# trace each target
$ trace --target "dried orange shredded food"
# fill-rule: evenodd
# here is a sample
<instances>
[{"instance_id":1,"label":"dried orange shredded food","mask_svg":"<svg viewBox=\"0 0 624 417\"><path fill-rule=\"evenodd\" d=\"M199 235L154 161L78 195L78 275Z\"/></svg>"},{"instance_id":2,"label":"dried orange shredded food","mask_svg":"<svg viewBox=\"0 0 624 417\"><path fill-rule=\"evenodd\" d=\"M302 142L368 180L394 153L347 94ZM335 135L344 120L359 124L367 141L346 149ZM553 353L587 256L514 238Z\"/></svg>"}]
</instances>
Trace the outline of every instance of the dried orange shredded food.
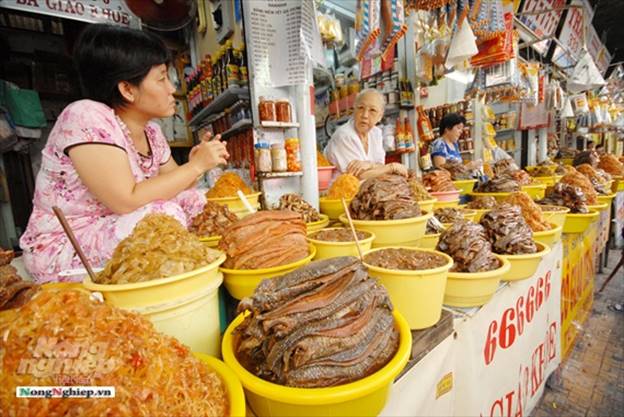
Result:
<instances>
[{"instance_id":1,"label":"dried orange shredded food","mask_svg":"<svg viewBox=\"0 0 624 417\"><path fill-rule=\"evenodd\" d=\"M568 171L559 182L577 187L582 191L586 198L586 203L589 205L593 205L597 204L597 194L595 189L590 180L586 176L575 170L573 171Z\"/></svg>"},{"instance_id":2,"label":"dried orange shredded food","mask_svg":"<svg viewBox=\"0 0 624 417\"><path fill-rule=\"evenodd\" d=\"M331 164L326 158L320 151L317 151L317 162L319 167L325 167L332 166Z\"/></svg>"},{"instance_id":3,"label":"dried orange shredded food","mask_svg":"<svg viewBox=\"0 0 624 417\"><path fill-rule=\"evenodd\" d=\"M506 198L505 203L518 206L521 208L522 215L533 232L545 231L551 229L551 225L544 219L541 207L535 203L529 195L525 192L519 191L520 192L515 192Z\"/></svg>"},{"instance_id":4,"label":"dried orange shredded food","mask_svg":"<svg viewBox=\"0 0 624 417\"><path fill-rule=\"evenodd\" d=\"M200 237L220 236L227 227L238 220L237 216L229 211L228 207L208 200L201 213L200 213L193 218L189 227L189 231Z\"/></svg>"},{"instance_id":5,"label":"dried orange shredded food","mask_svg":"<svg viewBox=\"0 0 624 417\"><path fill-rule=\"evenodd\" d=\"M215 198L232 197L237 196L237 191L241 190L245 195L253 193L251 189L240 176L233 172L226 172L217 180L214 186L206 194L206 198Z\"/></svg>"},{"instance_id":6,"label":"dried orange shredded food","mask_svg":"<svg viewBox=\"0 0 624 417\"><path fill-rule=\"evenodd\" d=\"M359 179L355 176L351 174L346 173L338 176L334 181L329 189L327 194L327 198L332 199L339 199L343 198L347 199L351 199L355 197L359 191L360 183Z\"/></svg>"},{"instance_id":7,"label":"dried orange shredded food","mask_svg":"<svg viewBox=\"0 0 624 417\"><path fill-rule=\"evenodd\" d=\"M444 170L435 170L424 175L422 180L423 184L431 190L431 192L437 192L456 191L457 189L452 181L451 175L448 171Z\"/></svg>"},{"instance_id":8,"label":"dried orange shredded food","mask_svg":"<svg viewBox=\"0 0 624 417\"><path fill-rule=\"evenodd\" d=\"M0 358L0 387L0 411L6 416L77 416L86 417L117 416L121 417L150 416L223 416L231 414L226 387L220 376L194 357L188 348L173 338L157 332L148 320L136 313L116 308L92 299L87 291L75 290L43 289L10 318L0 318ZM80 398L15 398L16 386L114 386L115 398L84 399Z\"/></svg>"},{"instance_id":9,"label":"dried orange shredded food","mask_svg":"<svg viewBox=\"0 0 624 417\"><path fill-rule=\"evenodd\" d=\"M624 176L624 164L617 159L614 155L608 154L604 154L600 159L598 166L601 169L612 175L619 176Z\"/></svg>"},{"instance_id":10,"label":"dried orange shredded food","mask_svg":"<svg viewBox=\"0 0 624 417\"><path fill-rule=\"evenodd\" d=\"M120 284L140 282L167 277L187 272L209 264L219 257L220 252L209 248L199 240L197 236L189 232L173 217L162 214L149 214L138 223L131 234L120 242L113 253L112 259L107 263L104 270L97 275L96 282L100 284Z\"/></svg>"},{"instance_id":11,"label":"dried orange shredded food","mask_svg":"<svg viewBox=\"0 0 624 417\"><path fill-rule=\"evenodd\" d=\"M422 201L434 199L429 193L426 188L421 182L416 175L415 171L409 170L408 181L413 197L417 201Z\"/></svg>"}]
</instances>

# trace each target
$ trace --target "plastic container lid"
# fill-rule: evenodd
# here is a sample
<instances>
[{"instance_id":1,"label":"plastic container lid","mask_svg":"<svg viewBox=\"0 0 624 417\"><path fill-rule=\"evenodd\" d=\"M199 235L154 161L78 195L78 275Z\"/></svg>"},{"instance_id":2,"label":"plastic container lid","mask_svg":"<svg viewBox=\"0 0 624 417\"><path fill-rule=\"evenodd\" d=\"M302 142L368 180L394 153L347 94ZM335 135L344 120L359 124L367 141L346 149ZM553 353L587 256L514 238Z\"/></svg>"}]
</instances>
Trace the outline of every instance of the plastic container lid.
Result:
<instances>
[{"instance_id":1,"label":"plastic container lid","mask_svg":"<svg viewBox=\"0 0 624 417\"><path fill-rule=\"evenodd\" d=\"M279 149L284 147L285 146L281 143L273 143L275 144L271 144L271 149Z\"/></svg>"}]
</instances>

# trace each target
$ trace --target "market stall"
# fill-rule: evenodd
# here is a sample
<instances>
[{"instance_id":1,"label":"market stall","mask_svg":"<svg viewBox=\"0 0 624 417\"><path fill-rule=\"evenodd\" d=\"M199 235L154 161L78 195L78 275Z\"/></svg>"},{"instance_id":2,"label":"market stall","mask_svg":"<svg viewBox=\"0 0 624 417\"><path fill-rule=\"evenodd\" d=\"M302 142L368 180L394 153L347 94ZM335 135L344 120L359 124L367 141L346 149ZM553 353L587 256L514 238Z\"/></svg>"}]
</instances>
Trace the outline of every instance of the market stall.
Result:
<instances>
[{"instance_id":1,"label":"market stall","mask_svg":"<svg viewBox=\"0 0 624 417\"><path fill-rule=\"evenodd\" d=\"M91 386L108 388L93 415L108 407L120 415L172 414L285 416L290 415L529 415L539 401L549 376L566 360L592 307L596 272L612 240L613 223L624 224L624 168L619 130L623 107L613 88L622 77L604 85L602 63L597 77L568 72L557 62L587 60L579 51L561 51L559 20L566 20L577 8L540 12L546 19L535 19L533 2L494 1L470 2L405 0L364 0L347 7L342 1L212 1L185 14L195 15L178 34L189 48L177 53L168 76L175 77L183 130L169 120L160 121L163 131L176 132L181 160L190 159L203 142L223 141L228 152L227 163L208 170L188 189L204 194L200 209L184 223L165 210L142 216L100 264L81 244L82 232L72 216L53 210L85 270L63 270L57 283L39 283L14 268L20 262L12 250L0 252L0 334L0 355L5 358L0 379L0 409L51 407L52 402L26 393L16 398L16 386ZM353 138L361 153L343 151L348 163L339 166L329 144ZM605 154L573 148L579 133L605 145ZM72 353L72 367L61 361L68 350L49 337L49 322ZM62 404L68 413L89 404L87 398L73 398ZM42 354L54 364L43 371L37 367ZM557 58L546 64L534 54L546 57L551 48ZM98 366L80 362L85 349Z\"/></svg>"}]
</instances>

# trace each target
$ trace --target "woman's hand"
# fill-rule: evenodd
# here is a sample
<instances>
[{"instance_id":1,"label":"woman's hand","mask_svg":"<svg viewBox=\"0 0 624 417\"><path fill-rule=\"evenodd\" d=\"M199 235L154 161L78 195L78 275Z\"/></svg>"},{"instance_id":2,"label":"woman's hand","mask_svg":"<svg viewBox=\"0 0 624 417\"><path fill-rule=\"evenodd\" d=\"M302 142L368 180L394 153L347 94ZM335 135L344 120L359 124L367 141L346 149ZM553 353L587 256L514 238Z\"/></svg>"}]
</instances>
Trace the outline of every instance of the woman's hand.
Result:
<instances>
[{"instance_id":1,"label":"woman's hand","mask_svg":"<svg viewBox=\"0 0 624 417\"><path fill-rule=\"evenodd\" d=\"M201 142L192 149L189 155L189 163L195 167L200 172L199 175L219 165L226 164L229 157L229 154L224 143L219 141L221 135L217 135L214 140L211 140L212 136L208 134L203 137Z\"/></svg>"},{"instance_id":2,"label":"woman's hand","mask_svg":"<svg viewBox=\"0 0 624 417\"><path fill-rule=\"evenodd\" d=\"M375 164L365 161L361 161L355 160L351 161L347 167L347 173L351 174L359 178L363 173L375 167Z\"/></svg>"}]
</instances>

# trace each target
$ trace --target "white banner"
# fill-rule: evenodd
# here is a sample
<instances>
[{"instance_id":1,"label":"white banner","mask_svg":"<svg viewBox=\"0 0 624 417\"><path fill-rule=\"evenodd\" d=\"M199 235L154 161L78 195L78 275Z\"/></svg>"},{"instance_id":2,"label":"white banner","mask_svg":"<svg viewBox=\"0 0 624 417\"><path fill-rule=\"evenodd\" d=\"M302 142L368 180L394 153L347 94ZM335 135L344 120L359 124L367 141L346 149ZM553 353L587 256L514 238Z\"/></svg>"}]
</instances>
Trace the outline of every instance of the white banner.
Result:
<instances>
[{"instance_id":1,"label":"white banner","mask_svg":"<svg viewBox=\"0 0 624 417\"><path fill-rule=\"evenodd\" d=\"M547 377L556 369L561 360L561 325L560 307L562 246L558 243L547 257L543 259L536 274L530 279L511 283L497 293L493 299L470 318L455 323L456 334L455 402L454 416L502 416L509 417L529 415L541 397Z\"/></svg>"},{"instance_id":2,"label":"white banner","mask_svg":"<svg viewBox=\"0 0 624 417\"><path fill-rule=\"evenodd\" d=\"M140 21L126 6L124 1L120 0L0 0L0 8L6 8L59 17L91 23L106 23L136 28L140 28Z\"/></svg>"},{"instance_id":3,"label":"white banner","mask_svg":"<svg viewBox=\"0 0 624 417\"><path fill-rule=\"evenodd\" d=\"M452 335L444 340L404 375L392 386L389 401L380 414L382 416L449 416L453 415L454 397L454 374L456 345Z\"/></svg>"},{"instance_id":4,"label":"white banner","mask_svg":"<svg viewBox=\"0 0 624 417\"><path fill-rule=\"evenodd\" d=\"M622 191L617 193L614 201L615 213L614 219L615 239L615 248L624 248L624 191Z\"/></svg>"},{"instance_id":5,"label":"white banner","mask_svg":"<svg viewBox=\"0 0 624 417\"><path fill-rule=\"evenodd\" d=\"M523 7L520 14L520 21L530 28L539 38L545 38L554 35L562 15L562 7L565 6L566 0L525 0ZM548 50L552 41L550 40L545 40L532 45L535 50L541 54L545 54ZM525 15L521 15L524 13L541 11L547 9L557 9L548 13L544 13ZM520 35L524 40L529 41L533 40L531 36L520 30Z\"/></svg>"}]
</instances>

